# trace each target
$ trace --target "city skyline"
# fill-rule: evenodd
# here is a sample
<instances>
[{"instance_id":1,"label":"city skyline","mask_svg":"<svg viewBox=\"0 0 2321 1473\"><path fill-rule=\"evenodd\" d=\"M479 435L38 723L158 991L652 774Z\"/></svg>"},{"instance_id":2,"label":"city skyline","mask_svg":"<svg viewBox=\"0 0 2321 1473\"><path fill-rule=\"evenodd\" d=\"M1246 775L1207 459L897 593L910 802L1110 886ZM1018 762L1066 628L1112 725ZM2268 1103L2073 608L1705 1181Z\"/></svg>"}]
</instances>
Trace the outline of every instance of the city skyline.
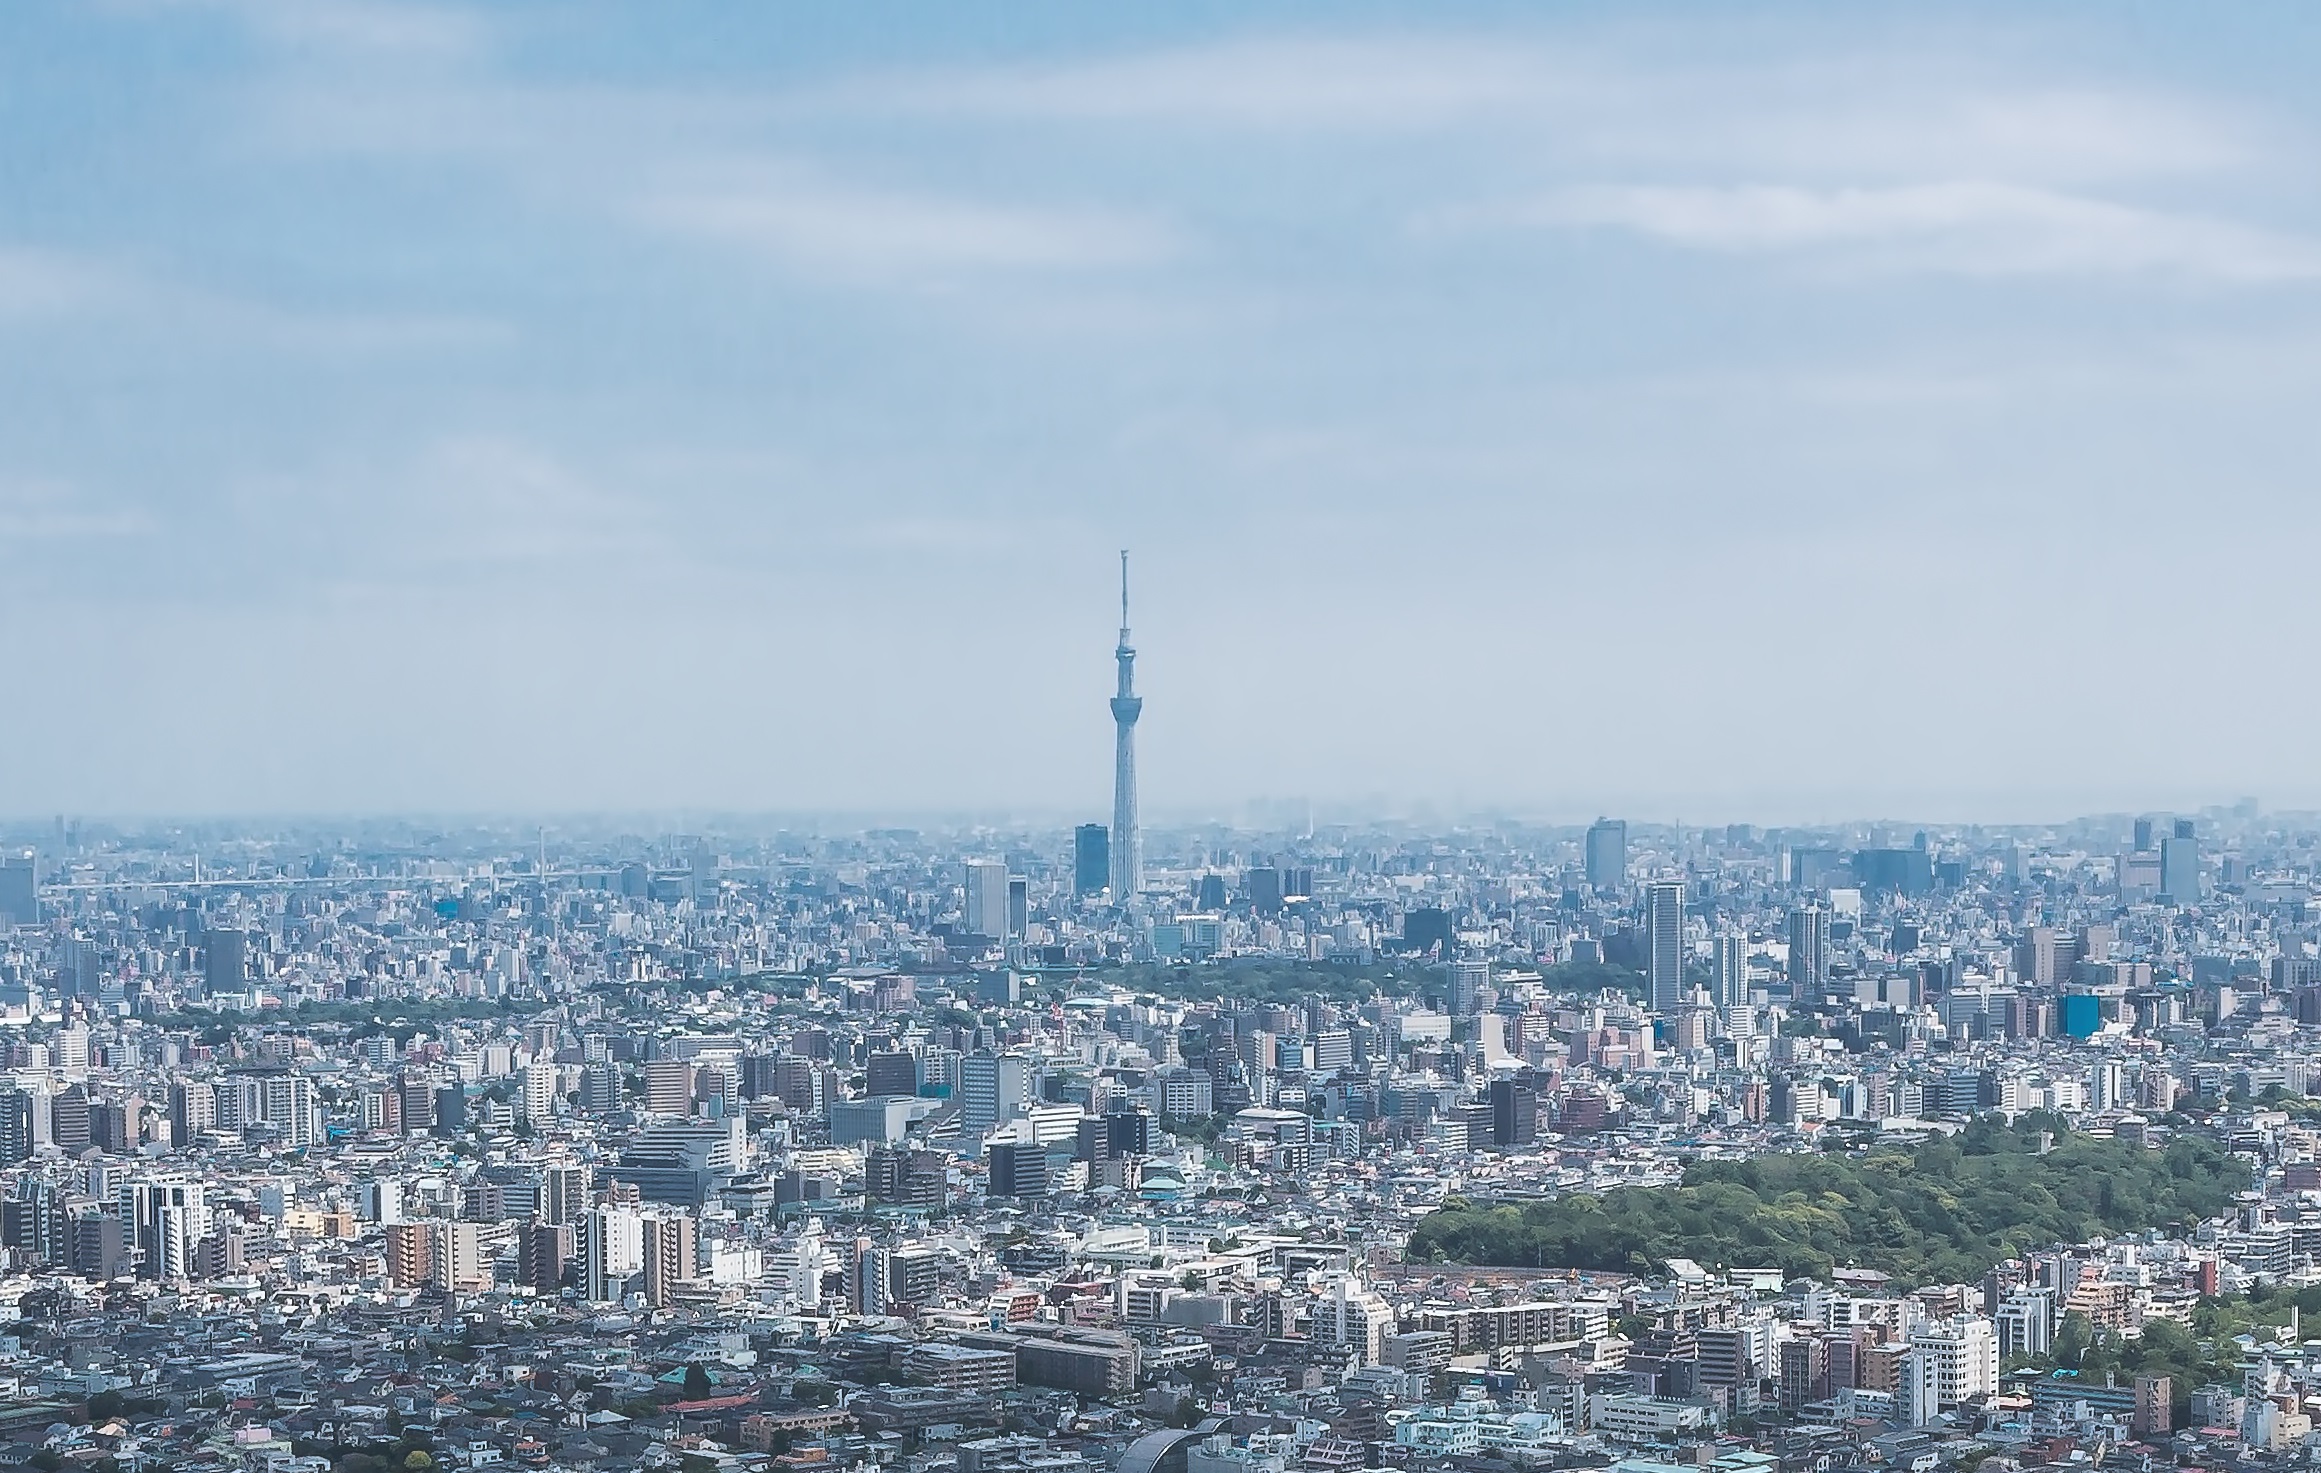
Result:
<instances>
[{"instance_id":1,"label":"city skyline","mask_svg":"<svg viewBox=\"0 0 2321 1473\"><path fill-rule=\"evenodd\" d=\"M1138 756L1150 813L1218 811L1257 794L1332 803L1807 818L1882 811L2006 817L2233 800L2321 807L2302 737L2321 700L2271 646L2303 616L2287 554L2313 533L2300 408L2316 386L2313 25L2293 11L2117 20L2105 8L1961 6L1903 16L1786 5L1585 14L1500 6L961 15L922 5L871 18L714 7L715 48L619 7L166 3L10 7L0 77L24 107L1 145L0 604L38 714L0 736L0 813L1079 808L1111 775L1086 676L1117 547L1136 547L1152 709Z\"/></svg>"},{"instance_id":2,"label":"city skyline","mask_svg":"<svg viewBox=\"0 0 2321 1473\"><path fill-rule=\"evenodd\" d=\"M0 17L0 991L0 1473L2312 1473L2321 1440L2321 690L2303 670L2321 328L2321 8L1946 4L1262 0L1172 7L527 0L12 0Z\"/></svg>"}]
</instances>

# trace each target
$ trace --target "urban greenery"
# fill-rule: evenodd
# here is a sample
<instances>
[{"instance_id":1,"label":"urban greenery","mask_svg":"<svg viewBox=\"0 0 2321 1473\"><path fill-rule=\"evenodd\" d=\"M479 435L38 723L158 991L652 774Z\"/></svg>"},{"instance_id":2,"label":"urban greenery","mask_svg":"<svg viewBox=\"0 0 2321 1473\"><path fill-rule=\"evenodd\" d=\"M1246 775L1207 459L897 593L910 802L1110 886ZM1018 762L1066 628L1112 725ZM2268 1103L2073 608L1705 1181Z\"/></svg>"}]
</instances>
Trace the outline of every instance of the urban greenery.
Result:
<instances>
[{"instance_id":1,"label":"urban greenery","mask_svg":"<svg viewBox=\"0 0 2321 1473\"><path fill-rule=\"evenodd\" d=\"M1232 958L1196 964L1141 964L1089 973L1090 979L1136 992L1196 1000L1224 999L1297 1004L1316 994L1343 1002L1363 1002L1378 995L1405 996L1422 991L1430 970L1417 962L1402 965L1287 961L1277 958Z\"/></svg>"},{"instance_id":2,"label":"urban greenery","mask_svg":"<svg viewBox=\"0 0 2321 1473\"><path fill-rule=\"evenodd\" d=\"M2186 1425L2192 1392L2205 1385L2241 1383L2241 1364L2252 1357L2258 1345L2278 1341L2297 1316L2321 1313L2321 1286L2302 1287L2258 1286L2246 1294L2201 1299L2193 1311L2189 1330L2165 1320L2148 1320L2135 1337L2097 1328L2084 1315L2066 1314L2046 1355L2016 1358L2009 1366L2049 1373L2065 1370L2094 1385L2113 1375L2123 1384L2142 1375L2170 1377L2176 1426Z\"/></svg>"},{"instance_id":3,"label":"urban greenery","mask_svg":"<svg viewBox=\"0 0 2321 1473\"><path fill-rule=\"evenodd\" d=\"M1408 1249L1411 1260L1647 1273L1674 1257L1725 1267L1777 1267L1790 1277L1818 1277L1841 1265L1877 1270L1905 1283L1970 1281L1998 1261L2056 1244L2174 1225L2224 1212L2248 1182L2247 1168L2209 1141L2183 1137L2157 1152L2069 1133L2057 1117L2033 1114L2009 1126L1992 1117L1976 1121L1955 1138L1930 1140L1914 1149L1873 1147L1858 1155L1820 1153L1694 1163L1675 1188L1626 1188L1517 1205L1452 1201L1417 1224Z\"/></svg>"},{"instance_id":4,"label":"urban greenery","mask_svg":"<svg viewBox=\"0 0 2321 1473\"><path fill-rule=\"evenodd\" d=\"M1544 987L1550 992L1592 994L1607 991L1641 997L1649 996L1649 982L1643 973L1632 968L1608 963L1575 961L1557 964L1544 969L1542 977Z\"/></svg>"}]
</instances>

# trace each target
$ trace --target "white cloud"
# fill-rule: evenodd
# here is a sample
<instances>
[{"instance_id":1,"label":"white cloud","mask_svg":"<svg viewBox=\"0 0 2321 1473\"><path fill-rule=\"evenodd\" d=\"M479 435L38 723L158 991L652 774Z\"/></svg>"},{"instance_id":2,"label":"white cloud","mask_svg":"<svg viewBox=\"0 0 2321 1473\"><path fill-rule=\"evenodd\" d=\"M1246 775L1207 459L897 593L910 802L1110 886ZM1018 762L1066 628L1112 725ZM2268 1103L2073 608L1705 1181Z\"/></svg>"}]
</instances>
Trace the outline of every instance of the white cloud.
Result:
<instances>
[{"instance_id":1,"label":"white cloud","mask_svg":"<svg viewBox=\"0 0 2321 1473\"><path fill-rule=\"evenodd\" d=\"M0 319L44 317L72 313L118 303L128 294L129 285L119 274L88 261L57 252L0 246Z\"/></svg>"},{"instance_id":2,"label":"white cloud","mask_svg":"<svg viewBox=\"0 0 2321 1473\"><path fill-rule=\"evenodd\" d=\"M659 227L741 247L824 273L855 277L920 277L952 271L1079 271L1152 264L1176 253L1170 233L1146 221L1096 211L1019 208L916 191L881 190L840 182L801 168L760 168L647 193L634 208L639 217Z\"/></svg>"},{"instance_id":3,"label":"white cloud","mask_svg":"<svg viewBox=\"0 0 2321 1473\"><path fill-rule=\"evenodd\" d=\"M483 48L487 34L479 14L465 9L421 3L386 3L382 0L116 0L127 9L208 9L230 14L253 33L280 47L360 57L437 60L472 56Z\"/></svg>"},{"instance_id":4,"label":"white cloud","mask_svg":"<svg viewBox=\"0 0 2321 1473\"><path fill-rule=\"evenodd\" d=\"M1959 52L1934 41L1900 55L1792 47L1739 30L1723 55L1650 33L1548 43L1524 34L1388 34L1260 37L1059 64L931 71L857 79L800 98L801 108L876 115L1151 126L1232 134L1473 134L1488 151L1533 162L1721 165L1737 169L1867 177L1979 174L2057 181L2169 175L2240 167L2264 148L2261 132L2226 106L2157 90L2008 75L1981 51Z\"/></svg>"},{"instance_id":5,"label":"white cloud","mask_svg":"<svg viewBox=\"0 0 2321 1473\"><path fill-rule=\"evenodd\" d=\"M1567 189L1504 213L1508 221L1538 225L1616 227L1683 247L1733 253L1816 252L1874 267L1995 276L2047 273L2162 274L2219 282L2260 283L2321 277L2321 247L2308 240L2202 216L2144 209L2080 195L1993 181L1961 181L1886 187L1820 189L1764 184L1729 186L1598 186Z\"/></svg>"},{"instance_id":6,"label":"white cloud","mask_svg":"<svg viewBox=\"0 0 2321 1473\"><path fill-rule=\"evenodd\" d=\"M0 245L0 323L41 324L52 320L100 318L159 331L177 340L246 345L287 352L331 355L492 345L509 340L505 325L482 317L425 312L374 312L286 306L186 285L138 266L56 251Z\"/></svg>"},{"instance_id":7,"label":"white cloud","mask_svg":"<svg viewBox=\"0 0 2321 1473\"><path fill-rule=\"evenodd\" d=\"M152 518L139 509L96 505L69 486L47 479L0 479L0 546L11 542L148 536L158 530Z\"/></svg>"},{"instance_id":8,"label":"white cloud","mask_svg":"<svg viewBox=\"0 0 2321 1473\"><path fill-rule=\"evenodd\" d=\"M1240 129L1340 129L1405 132L1538 109L1553 96L1596 93L1584 69L1539 48L1452 37L1262 38L1051 66L958 70L865 80L830 89L823 101L866 111L1052 120L1144 122Z\"/></svg>"}]
</instances>

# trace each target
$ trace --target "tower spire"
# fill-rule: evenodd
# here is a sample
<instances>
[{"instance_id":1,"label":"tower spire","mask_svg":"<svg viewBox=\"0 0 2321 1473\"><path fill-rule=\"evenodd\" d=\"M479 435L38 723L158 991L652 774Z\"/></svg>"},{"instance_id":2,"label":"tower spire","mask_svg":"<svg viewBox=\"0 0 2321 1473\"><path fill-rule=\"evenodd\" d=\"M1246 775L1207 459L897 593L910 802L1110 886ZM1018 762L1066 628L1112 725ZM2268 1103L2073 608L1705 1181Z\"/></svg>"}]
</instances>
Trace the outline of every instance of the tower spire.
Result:
<instances>
[{"instance_id":1,"label":"tower spire","mask_svg":"<svg viewBox=\"0 0 2321 1473\"><path fill-rule=\"evenodd\" d=\"M1109 705L1116 725L1116 756L1113 824L1109 838L1110 886L1113 905L1128 905L1142 888L1142 867L1134 752L1134 729L1141 712L1142 699L1135 694L1133 675L1135 652L1130 642L1129 618L1128 549L1121 550L1121 586L1122 620L1116 652L1117 690Z\"/></svg>"}]
</instances>

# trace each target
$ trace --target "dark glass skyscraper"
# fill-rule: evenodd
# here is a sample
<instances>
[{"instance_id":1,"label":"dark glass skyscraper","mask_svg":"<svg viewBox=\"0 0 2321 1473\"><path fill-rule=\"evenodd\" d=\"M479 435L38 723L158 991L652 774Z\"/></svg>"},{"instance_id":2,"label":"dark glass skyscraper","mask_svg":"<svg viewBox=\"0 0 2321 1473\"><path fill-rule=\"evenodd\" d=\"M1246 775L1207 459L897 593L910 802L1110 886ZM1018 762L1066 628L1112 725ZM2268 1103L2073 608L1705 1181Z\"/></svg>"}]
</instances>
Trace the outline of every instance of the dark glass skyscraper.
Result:
<instances>
[{"instance_id":1,"label":"dark glass skyscraper","mask_svg":"<svg viewBox=\"0 0 2321 1473\"><path fill-rule=\"evenodd\" d=\"M1105 825L1092 823L1079 826L1074 832L1074 858L1073 867L1075 895L1082 897L1103 893L1110 881L1109 832Z\"/></svg>"},{"instance_id":2,"label":"dark glass skyscraper","mask_svg":"<svg viewBox=\"0 0 2321 1473\"><path fill-rule=\"evenodd\" d=\"M1647 890L1647 968L1653 1012L1664 1017L1674 1014L1684 997L1683 974L1684 908L1682 885L1664 882L1651 884Z\"/></svg>"},{"instance_id":3,"label":"dark glass skyscraper","mask_svg":"<svg viewBox=\"0 0 2321 1473\"><path fill-rule=\"evenodd\" d=\"M1587 830L1584 849L1584 867L1587 883L1596 890L1609 893L1624 890L1627 882L1627 825L1622 820L1600 819Z\"/></svg>"}]
</instances>

